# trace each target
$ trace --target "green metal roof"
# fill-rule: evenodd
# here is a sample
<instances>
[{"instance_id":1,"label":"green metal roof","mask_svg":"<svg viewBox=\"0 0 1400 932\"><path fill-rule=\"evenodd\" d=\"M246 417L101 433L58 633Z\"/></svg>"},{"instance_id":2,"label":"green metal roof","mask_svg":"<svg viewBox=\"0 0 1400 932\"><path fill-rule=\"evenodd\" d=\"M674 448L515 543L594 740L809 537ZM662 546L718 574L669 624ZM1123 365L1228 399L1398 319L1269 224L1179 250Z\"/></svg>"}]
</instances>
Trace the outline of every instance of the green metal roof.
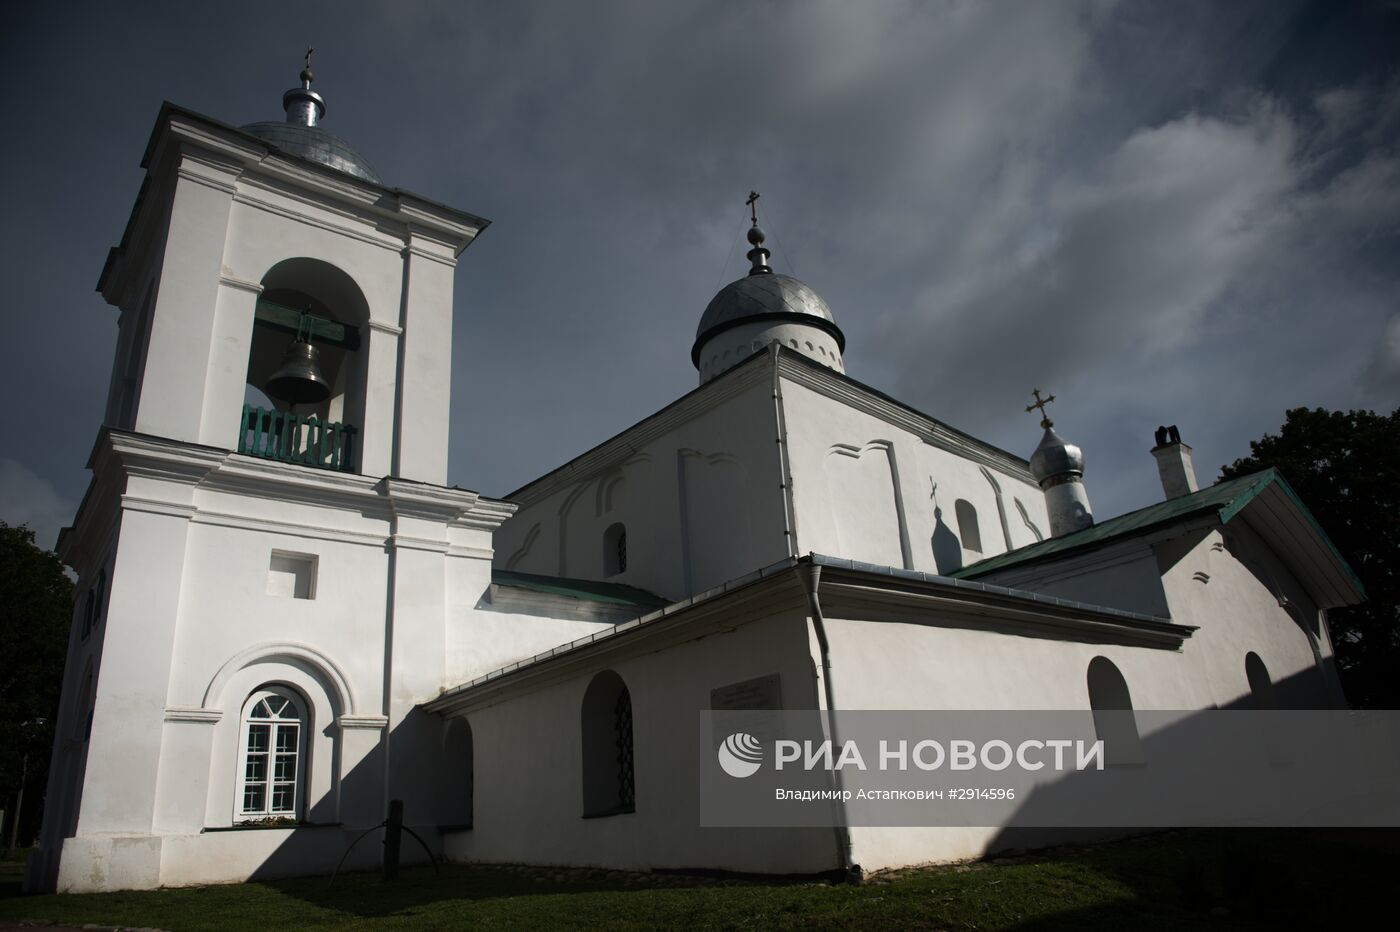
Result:
<instances>
[{"instance_id":1,"label":"green metal roof","mask_svg":"<svg viewBox=\"0 0 1400 932\"><path fill-rule=\"evenodd\" d=\"M1213 513L1222 525L1227 523L1267 492L1274 501L1284 500L1295 509L1300 523L1315 535L1317 545L1326 554L1343 583L1353 586L1358 597L1365 597L1361 584L1321 527L1277 469L1271 468L1261 472L1225 481L1193 493L1139 509L1070 534L1052 538L976 562L948 574L953 578L974 579L1011 567L1050 561L1070 554L1088 550L1192 517Z\"/></svg>"},{"instance_id":2,"label":"green metal roof","mask_svg":"<svg viewBox=\"0 0 1400 932\"><path fill-rule=\"evenodd\" d=\"M555 577L505 570L492 569L492 581L494 585L568 597L586 601L635 607L650 610L666 606L670 601L641 589L621 584L571 578Z\"/></svg>"}]
</instances>

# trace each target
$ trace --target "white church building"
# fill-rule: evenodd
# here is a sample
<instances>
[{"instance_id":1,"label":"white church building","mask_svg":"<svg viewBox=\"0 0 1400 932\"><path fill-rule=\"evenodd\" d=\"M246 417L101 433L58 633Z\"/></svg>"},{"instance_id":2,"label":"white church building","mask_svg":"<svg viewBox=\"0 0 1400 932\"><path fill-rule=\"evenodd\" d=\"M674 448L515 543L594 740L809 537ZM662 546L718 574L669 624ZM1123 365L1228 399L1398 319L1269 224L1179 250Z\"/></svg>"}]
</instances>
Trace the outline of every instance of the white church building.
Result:
<instances>
[{"instance_id":1,"label":"white church building","mask_svg":"<svg viewBox=\"0 0 1400 932\"><path fill-rule=\"evenodd\" d=\"M855 872L984 854L998 828L705 829L698 818L697 713L719 703L769 709L1211 709L1250 700L1317 709L1341 705L1325 611L1363 598L1357 580L1282 478L1272 471L1199 489L1176 429L1160 430L1153 451L1165 490L1162 503L1108 520L1092 515L1081 453L1049 424L1029 461L980 441L847 376L838 318L810 286L771 268L757 220L749 234L751 271L697 310L696 389L499 501L447 484L454 269L487 220L385 184L356 150L324 130L309 68L285 97L286 121L235 127L166 103L142 160L147 173L124 233L103 268L98 289L120 318L107 410L90 458L91 485L58 550L79 580L40 847L29 862L29 888L82 892L325 872L401 798L407 825L447 859L637 869L683 868L782 873ZM348 866L377 864L377 843L354 847Z\"/></svg>"}]
</instances>

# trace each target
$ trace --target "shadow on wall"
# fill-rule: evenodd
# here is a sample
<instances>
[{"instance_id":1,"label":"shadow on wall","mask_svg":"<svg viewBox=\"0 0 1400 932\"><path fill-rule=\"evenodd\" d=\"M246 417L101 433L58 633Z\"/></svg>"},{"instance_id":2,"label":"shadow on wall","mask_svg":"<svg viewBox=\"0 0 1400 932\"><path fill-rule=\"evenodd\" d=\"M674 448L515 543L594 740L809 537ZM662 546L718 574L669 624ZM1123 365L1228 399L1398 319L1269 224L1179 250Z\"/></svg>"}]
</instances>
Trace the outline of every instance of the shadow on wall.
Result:
<instances>
[{"instance_id":1,"label":"shadow on wall","mask_svg":"<svg viewBox=\"0 0 1400 932\"><path fill-rule=\"evenodd\" d=\"M942 508L934 507L935 524L931 544L937 572L945 575L960 568L963 564L961 544L957 535L943 519Z\"/></svg>"},{"instance_id":2,"label":"shadow on wall","mask_svg":"<svg viewBox=\"0 0 1400 932\"><path fill-rule=\"evenodd\" d=\"M248 876L253 881L330 874L345 857L341 872L373 870L382 866L384 831L380 825L387 817L389 799L403 800L405 826L421 837L436 858L441 856L443 832L468 829L472 821L472 738L469 725L463 720L445 721L415 709L386 736L389 753L386 788L385 743L381 741L330 789L339 798L341 822L302 823L290 828L276 825L277 814L245 813L243 819L267 819L268 825L244 824L206 830L204 834L280 833L284 837ZM279 740L277 731L258 733L269 726L247 716L240 724L237 797L240 808L264 805L292 773L277 761L279 749L294 753L295 738ZM428 853L405 831L399 862L406 865L427 863ZM331 811L320 805L327 800L307 800L305 786L297 786L297 815L304 820L308 805L313 815ZM331 762L307 762L303 746L297 774ZM323 729L323 734L345 730L333 722ZM336 748L337 759L344 749Z\"/></svg>"},{"instance_id":3,"label":"shadow on wall","mask_svg":"<svg viewBox=\"0 0 1400 932\"><path fill-rule=\"evenodd\" d=\"M1130 793L1134 774L1158 762L1187 762L1200 776L1200 794L1208 791L1212 763L1209 752L1196 756L1202 734L1218 734L1214 729L1204 729L1205 716L1224 711L1276 712L1280 707L1304 714L1311 710L1335 712L1338 708L1322 672L1316 666L1272 683L1259 657L1252 652L1241 660L1241 680L1248 683L1250 693L1221 708L1186 716L1170 727L1140 737L1137 723L1154 713L1133 710L1128 686L1117 669L1090 668L1088 680L1096 731L1105 744L1106 769L1123 778L1121 784ZM1052 825L1068 811L1092 811L1104 792L1099 773L1071 772L1062 779L1035 788L1008 821ZM985 847L989 854L1111 839L1165 829L1160 819L1150 826L1065 828L1061 827L1007 827L998 832ZM1289 745L1294 737L1270 721L1250 735L1261 767L1286 769L1308 752ZM1157 806L1158 810L1169 803L1142 798L1134 801ZM1299 799L1299 812L1315 803ZM1340 801L1327 799L1321 805L1342 805ZM1231 822L1232 813L1220 812L1220 817ZM1113 665L1104 658L1094 658L1109 667Z\"/></svg>"}]
</instances>

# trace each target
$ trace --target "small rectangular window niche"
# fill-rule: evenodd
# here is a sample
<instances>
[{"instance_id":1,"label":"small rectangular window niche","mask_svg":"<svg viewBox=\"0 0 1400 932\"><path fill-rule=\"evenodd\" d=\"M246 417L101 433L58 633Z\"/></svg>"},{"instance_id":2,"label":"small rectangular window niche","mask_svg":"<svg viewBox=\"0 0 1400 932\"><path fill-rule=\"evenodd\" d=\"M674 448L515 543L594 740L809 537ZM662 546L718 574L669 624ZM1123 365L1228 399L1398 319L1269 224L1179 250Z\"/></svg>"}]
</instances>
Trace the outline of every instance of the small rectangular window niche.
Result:
<instances>
[{"instance_id":1,"label":"small rectangular window niche","mask_svg":"<svg viewBox=\"0 0 1400 932\"><path fill-rule=\"evenodd\" d=\"M267 584L267 593L272 596L299 599L315 599L317 567L317 557L313 555L273 550L271 556Z\"/></svg>"}]
</instances>

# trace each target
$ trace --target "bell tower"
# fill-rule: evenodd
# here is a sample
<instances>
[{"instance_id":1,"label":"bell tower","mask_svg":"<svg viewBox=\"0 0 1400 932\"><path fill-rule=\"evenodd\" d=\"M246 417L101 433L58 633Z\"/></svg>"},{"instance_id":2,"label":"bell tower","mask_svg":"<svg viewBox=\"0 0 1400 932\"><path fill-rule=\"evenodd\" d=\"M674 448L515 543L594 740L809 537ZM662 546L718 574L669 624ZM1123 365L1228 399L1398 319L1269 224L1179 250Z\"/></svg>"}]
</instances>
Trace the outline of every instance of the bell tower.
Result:
<instances>
[{"instance_id":1,"label":"bell tower","mask_svg":"<svg viewBox=\"0 0 1400 932\"><path fill-rule=\"evenodd\" d=\"M109 427L328 469L441 483L446 480L453 272L457 256L487 224L485 220L383 186L372 166L352 147L323 128L326 100L313 90L309 56L299 86L284 94L285 120L232 128L169 104L163 107L142 163L148 173L122 240L110 253L98 286L105 299L120 310L118 345L105 421Z\"/></svg>"},{"instance_id":2,"label":"bell tower","mask_svg":"<svg viewBox=\"0 0 1400 932\"><path fill-rule=\"evenodd\" d=\"M93 479L73 524L59 536L58 555L77 572L78 603L69 644L43 832L26 880L29 889L83 891L240 879L268 870L330 870L356 834L382 821L389 798L410 799L404 820L424 828L440 821L420 780L441 737L412 713L415 705L466 674L449 606L474 606L489 583L492 532L514 508L447 485L454 267L487 220L384 184L362 155L323 127L327 101L313 89L309 55L298 86L284 94L285 120L237 127L164 103L142 160L146 175L120 242L109 254L97 288L121 316L105 419L88 465Z\"/></svg>"}]
</instances>

